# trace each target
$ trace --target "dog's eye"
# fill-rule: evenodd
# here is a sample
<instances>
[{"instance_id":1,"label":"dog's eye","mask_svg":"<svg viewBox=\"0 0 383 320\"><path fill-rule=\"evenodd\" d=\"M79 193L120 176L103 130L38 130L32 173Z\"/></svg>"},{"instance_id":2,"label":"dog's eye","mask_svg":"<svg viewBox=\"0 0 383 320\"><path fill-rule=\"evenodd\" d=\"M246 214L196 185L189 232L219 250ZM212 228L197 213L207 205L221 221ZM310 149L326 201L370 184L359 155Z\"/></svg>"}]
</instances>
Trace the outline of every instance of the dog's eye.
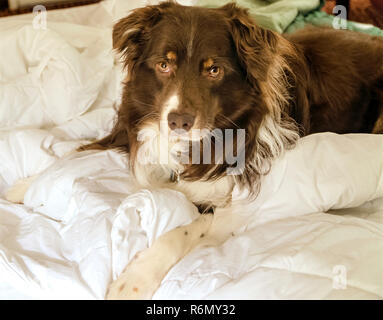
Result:
<instances>
[{"instance_id":1,"label":"dog's eye","mask_svg":"<svg viewBox=\"0 0 383 320\"><path fill-rule=\"evenodd\" d=\"M212 66L209 70L209 76L215 78L220 74L220 68L216 66Z\"/></svg>"},{"instance_id":2,"label":"dog's eye","mask_svg":"<svg viewBox=\"0 0 383 320\"><path fill-rule=\"evenodd\" d=\"M161 62L157 64L157 67L159 71L163 73L167 73L170 72L170 67L168 63L166 62Z\"/></svg>"}]
</instances>

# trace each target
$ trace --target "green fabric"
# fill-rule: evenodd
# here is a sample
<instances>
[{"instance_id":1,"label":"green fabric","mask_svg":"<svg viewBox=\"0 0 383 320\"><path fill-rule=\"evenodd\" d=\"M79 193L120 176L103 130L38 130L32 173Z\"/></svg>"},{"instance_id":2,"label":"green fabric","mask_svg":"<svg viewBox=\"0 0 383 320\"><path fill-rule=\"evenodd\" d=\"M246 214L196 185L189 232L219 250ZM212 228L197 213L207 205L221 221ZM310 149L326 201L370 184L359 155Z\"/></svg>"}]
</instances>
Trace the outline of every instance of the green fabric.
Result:
<instances>
[{"instance_id":1,"label":"green fabric","mask_svg":"<svg viewBox=\"0 0 383 320\"><path fill-rule=\"evenodd\" d=\"M314 11L306 15L299 15L295 20L284 32L291 33L302 28L309 24L316 26L332 26L335 16L329 15L322 11ZM350 21L346 21L346 25L348 30L356 31L378 36L383 36L383 30L380 29L371 25L354 22Z\"/></svg>"},{"instance_id":2,"label":"green fabric","mask_svg":"<svg viewBox=\"0 0 383 320\"><path fill-rule=\"evenodd\" d=\"M305 25L310 24L317 26L323 25L332 26L335 16L329 15L319 9L324 5L324 0L235 0L238 5L249 9L249 13L260 26L276 31L280 33L286 32L290 33L304 27ZM362 32L372 35L378 35L383 36L383 30L370 25L347 21L347 29L355 31ZM229 0L197 0L197 5L208 7L218 7L233 1Z\"/></svg>"},{"instance_id":3,"label":"green fabric","mask_svg":"<svg viewBox=\"0 0 383 320\"><path fill-rule=\"evenodd\" d=\"M282 33L294 20L298 15L307 13L319 7L320 3L320 0L237 0L236 3L240 6L248 8L250 14L258 24L265 28L273 30ZM197 5L209 7L218 7L233 1L227 0L197 0Z\"/></svg>"}]
</instances>

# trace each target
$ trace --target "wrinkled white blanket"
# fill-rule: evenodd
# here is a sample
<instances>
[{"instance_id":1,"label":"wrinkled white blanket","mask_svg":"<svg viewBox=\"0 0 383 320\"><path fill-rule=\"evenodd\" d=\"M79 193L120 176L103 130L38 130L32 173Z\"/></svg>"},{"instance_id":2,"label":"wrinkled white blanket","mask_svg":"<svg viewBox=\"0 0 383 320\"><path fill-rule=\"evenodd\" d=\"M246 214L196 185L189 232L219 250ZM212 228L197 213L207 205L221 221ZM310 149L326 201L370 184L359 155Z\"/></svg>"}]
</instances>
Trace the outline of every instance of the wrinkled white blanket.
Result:
<instances>
[{"instance_id":1,"label":"wrinkled white blanket","mask_svg":"<svg viewBox=\"0 0 383 320\"><path fill-rule=\"evenodd\" d=\"M178 226L189 223L198 216L197 210L182 194L168 189L142 190L132 182L127 166L128 158L114 151L69 153L85 141L103 137L112 128L122 75L111 49L111 26L116 19L126 14L126 10L145 4L141 1L117 1L111 0L90 7L48 12L47 30L34 30L29 16L0 19L0 178L0 298L61 299L103 299L109 284L137 252L149 246L159 235ZM297 147L275 163L269 175L265 176L259 197L246 204L242 202L246 192L235 191L233 208L229 212L217 213L214 223L215 233L233 232L231 237L221 245L197 248L172 268L155 294L153 299L286 299L383 298L383 135L338 135L325 133L306 137L300 140ZM27 192L24 206L4 201L4 191L17 180L41 172Z\"/></svg>"}]
</instances>

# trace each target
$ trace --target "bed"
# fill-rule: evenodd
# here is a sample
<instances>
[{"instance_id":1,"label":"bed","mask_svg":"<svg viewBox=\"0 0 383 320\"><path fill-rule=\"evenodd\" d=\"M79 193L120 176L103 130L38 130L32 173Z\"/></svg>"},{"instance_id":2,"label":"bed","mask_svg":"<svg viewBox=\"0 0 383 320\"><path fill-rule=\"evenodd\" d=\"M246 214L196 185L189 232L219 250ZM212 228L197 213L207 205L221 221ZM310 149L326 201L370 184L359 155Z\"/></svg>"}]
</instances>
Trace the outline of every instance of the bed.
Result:
<instances>
[{"instance_id":1,"label":"bed","mask_svg":"<svg viewBox=\"0 0 383 320\"><path fill-rule=\"evenodd\" d=\"M104 299L108 286L122 271L135 254L151 245L156 238L175 227L189 223L198 217L198 210L181 193L167 189L141 189L135 185L129 171L127 156L112 150L72 153L75 148L89 141L103 137L112 127L120 97L120 83L124 76L119 63L112 53L111 34L113 22L135 7L142 6L148 2L110 0L87 6L47 12L47 28L33 26L34 15L14 16L0 19L0 198L0 299ZM234 190L232 208L224 214L216 214L213 224L217 237L226 232L231 234L222 244L199 246L175 265L163 280L152 299L383 299L383 135L321 133L300 139L297 146L273 164L271 172L263 178L261 191L256 199L245 203L246 191ZM25 196L24 204L15 204L5 200L5 191L18 180L38 174Z\"/></svg>"}]
</instances>

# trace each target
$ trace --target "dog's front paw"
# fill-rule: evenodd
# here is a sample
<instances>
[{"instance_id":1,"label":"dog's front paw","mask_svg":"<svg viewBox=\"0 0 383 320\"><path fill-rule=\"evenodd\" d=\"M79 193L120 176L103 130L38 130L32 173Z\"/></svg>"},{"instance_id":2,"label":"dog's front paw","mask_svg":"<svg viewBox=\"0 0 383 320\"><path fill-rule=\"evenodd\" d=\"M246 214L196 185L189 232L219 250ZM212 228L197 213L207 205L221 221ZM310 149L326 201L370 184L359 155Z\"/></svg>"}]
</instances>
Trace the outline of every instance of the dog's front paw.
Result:
<instances>
[{"instance_id":1,"label":"dog's front paw","mask_svg":"<svg viewBox=\"0 0 383 320\"><path fill-rule=\"evenodd\" d=\"M151 299L154 293L160 285L169 270L204 238L210 227L213 218L213 214L204 214L199 217L188 225L178 227L162 235L154 241L151 247L139 253L130 263L116 281L114 281L110 287L107 295L107 299Z\"/></svg>"},{"instance_id":2,"label":"dog's front paw","mask_svg":"<svg viewBox=\"0 0 383 320\"><path fill-rule=\"evenodd\" d=\"M14 185L5 192L5 199L10 202L22 204L24 201L24 196L28 189L31 184L36 177L37 176L32 176L30 177L18 180Z\"/></svg>"},{"instance_id":3,"label":"dog's front paw","mask_svg":"<svg viewBox=\"0 0 383 320\"><path fill-rule=\"evenodd\" d=\"M110 287L107 296L107 300L136 300L151 299L151 298L155 291L159 286L161 282L163 274L155 270L160 267L157 263L155 255L150 249L147 249L137 255L125 269L118 279L113 282Z\"/></svg>"}]
</instances>

